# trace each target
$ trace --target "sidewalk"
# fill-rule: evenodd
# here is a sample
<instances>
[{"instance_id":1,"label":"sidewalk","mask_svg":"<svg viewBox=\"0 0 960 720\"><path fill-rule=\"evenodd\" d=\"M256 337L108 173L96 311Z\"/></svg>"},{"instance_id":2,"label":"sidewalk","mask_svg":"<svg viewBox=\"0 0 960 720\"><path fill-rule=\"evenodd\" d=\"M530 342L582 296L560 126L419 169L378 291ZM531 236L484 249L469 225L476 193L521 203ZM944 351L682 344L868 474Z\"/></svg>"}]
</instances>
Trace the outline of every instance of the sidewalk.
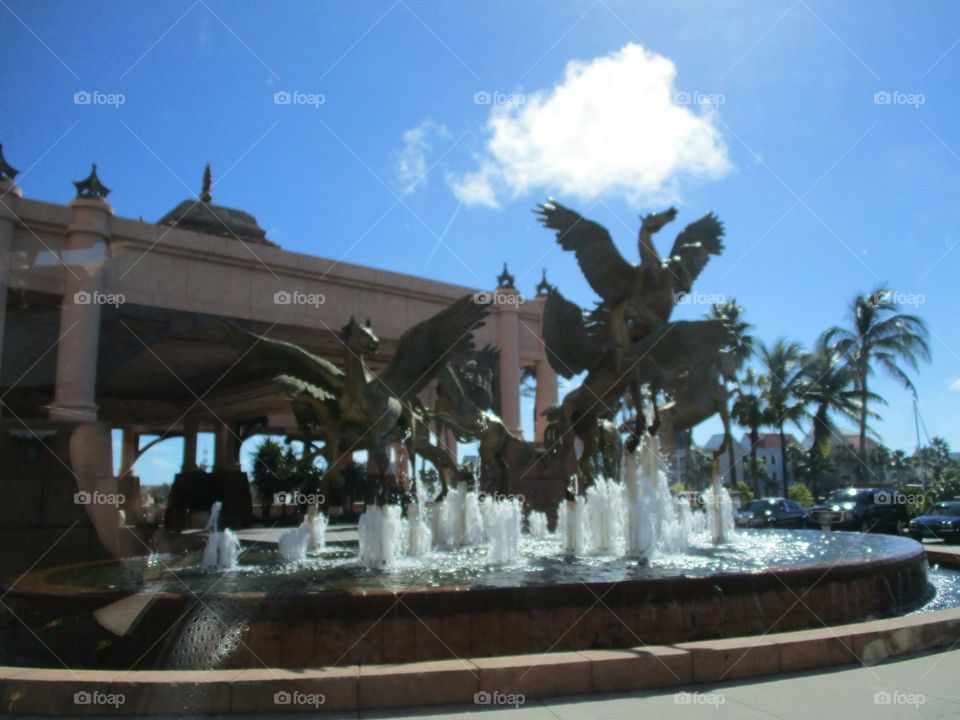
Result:
<instances>
[{"instance_id":1,"label":"sidewalk","mask_svg":"<svg viewBox=\"0 0 960 720\"><path fill-rule=\"evenodd\" d=\"M422 718L432 720L456 719L513 720L663 720L695 718L747 720L765 718L808 720L823 718L833 720L869 718L879 720L906 718L910 720L960 718L960 649L869 667L850 667L846 669L751 681L638 694L574 697L532 702L528 705L446 707L355 713L287 713L268 716L276 719L298 720L308 718ZM266 716L232 715L231 720ZM25 720L28 716L11 716Z\"/></svg>"}]
</instances>

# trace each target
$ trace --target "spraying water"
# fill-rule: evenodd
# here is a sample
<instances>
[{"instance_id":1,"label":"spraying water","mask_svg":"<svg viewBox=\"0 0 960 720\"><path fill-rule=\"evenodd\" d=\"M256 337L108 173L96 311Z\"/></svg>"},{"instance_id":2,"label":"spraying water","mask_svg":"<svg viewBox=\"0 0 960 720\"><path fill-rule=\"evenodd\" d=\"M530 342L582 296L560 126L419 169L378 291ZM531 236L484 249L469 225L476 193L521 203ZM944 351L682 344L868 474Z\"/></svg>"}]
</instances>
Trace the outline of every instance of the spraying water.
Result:
<instances>
[{"instance_id":1,"label":"spraying water","mask_svg":"<svg viewBox=\"0 0 960 720\"><path fill-rule=\"evenodd\" d=\"M487 556L492 564L507 564L518 558L521 533L522 509L520 499L511 498L488 501L483 504L483 519L485 534L489 543Z\"/></svg>"},{"instance_id":2,"label":"spraying water","mask_svg":"<svg viewBox=\"0 0 960 720\"><path fill-rule=\"evenodd\" d=\"M401 508L396 505L387 505L381 506L373 505L367 507L359 521L359 553L361 562L371 567L383 567L392 565L400 559L404 551L406 525L401 516Z\"/></svg>"},{"instance_id":3,"label":"spraying water","mask_svg":"<svg viewBox=\"0 0 960 720\"><path fill-rule=\"evenodd\" d=\"M478 545L483 542L483 522L477 493L468 491L465 483L461 483L455 488L451 488L444 499L433 508L434 535L440 547L449 548Z\"/></svg>"},{"instance_id":4,"label":"spraying water","mask_svg":"<svg viewBox=\"0 0 960 720\"><path fill-rule=\"evenodd\" d=\"M547 517L545 513L536 511L531 511L528 515L527 520L528 524L528 528L530 535L536 538L546 538L549 534Z\"/></svg>"},{"instance_id":5,"label":"spraying water","mask_svg":"<svg viewBox=\"0 0 960 720\"><path fill-rule=\"evenodd\" d=\"M301 561L305 559L308 552L322 552L325 547L325 534L327 523L326 516L319 512L317 506L311 503L308 507L307 516L299 527L282 533L278 540L278 550L284 561L288 563Z\"/></svg>"},{"instance_id":6,"label":"spraying water","mask_svg":"<svg viewBox=\"0 0 960 720\"><path fill-rule=\"evenodd\" d=\"M231 529L219 530L219 520L222 509L222 502L218 501L212 505L209 519L204 529L209 532L201 561L201 569L208 571L224 571L233 570L237 567L240 548L240 541Z\"/></svg>"}]
</instances>

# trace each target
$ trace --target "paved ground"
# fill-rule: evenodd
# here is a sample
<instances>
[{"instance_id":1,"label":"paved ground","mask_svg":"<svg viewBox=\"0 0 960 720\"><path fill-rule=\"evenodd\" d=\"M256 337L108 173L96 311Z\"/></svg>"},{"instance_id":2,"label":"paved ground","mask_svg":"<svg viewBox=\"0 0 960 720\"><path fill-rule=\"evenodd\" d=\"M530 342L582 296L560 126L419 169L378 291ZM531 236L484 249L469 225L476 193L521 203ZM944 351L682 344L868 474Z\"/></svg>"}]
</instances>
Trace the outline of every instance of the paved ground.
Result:
<instances>
[{"instance_id":1,"label":"paved ground","mask_svg":"<svg viewBox=\"0 0 960 720\"><path fill-rule=\"evenodd\" d=\"M874 719L960 719L960 653L960 649L882 665L781 677L772 679L645 693L575 697L532 702L519 706L477 706L430 708L342 714L287 714L271 716L291 720L302 718L422 718L432 720L477 718L483 720L659 720L705 718L710 720L775 718L805 720ZM235 720L254 717L236 715Z\"/></svg>"},{"instance_id":2,"label":"paved ground","mask_svg":"<svg viewBox=\"0 0 960 720\"><path fill-rule=\"evenodd\" d=\"M236 534L244 545L258 544L268 546L275 546L281 534L293 528L287 527L250 528L238 530ZM329 526L325 535L328 546L333 547L345 546L349 547L358 545L358 535L357 524L340 524Z\"/></svg>"}]
</instances>

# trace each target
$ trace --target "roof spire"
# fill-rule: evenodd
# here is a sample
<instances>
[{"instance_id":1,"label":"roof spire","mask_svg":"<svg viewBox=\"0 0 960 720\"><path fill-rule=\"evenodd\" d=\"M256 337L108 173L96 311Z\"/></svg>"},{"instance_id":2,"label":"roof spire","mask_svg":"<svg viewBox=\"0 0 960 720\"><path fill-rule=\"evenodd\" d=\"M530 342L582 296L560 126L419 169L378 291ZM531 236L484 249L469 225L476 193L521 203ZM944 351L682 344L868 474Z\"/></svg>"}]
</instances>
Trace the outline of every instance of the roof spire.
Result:
<instances>
[{"instance_id":1,"label":"roof spire","mask_svg":"<svg viewBox=\"0 0 960 720\"><path fill-rule=\"evenodd\" d=\"M210 163L208 162L205 167L203 175L202 188L200 199L201 202L208 204L212 202L212 195L211 191L212 187L212 172Z\"/></svg>"},{"instance_id":2,"label":"roof spire","mask_svg":"<svg viewBox=\"0 0 960 720\"><path fill-rule=\"evenodd\" d=\"M546 274L546 270L544 267L541 281L538 284L535 289L538 296L544 296L548 295L552 288L552 287L547 280Z\"/></svg>"},{"instance_id":3,"label":"roof spire","mask_svg":"<svg viewBox=\"0 0 960 720\"><path fill-rule=\"evenodd\" d=\"M73 181L77 191L77 198L101 198L105 199L110 192L109 188L102 184L97 175L97 167L94 162L90 175L85 179L81 181Z\"/></svg>"},{"instance_id":4,"label":"roof spire","mask_svg":"<svg viewBox=\"0 0 960 720\"><path fill-rule=\"evenodd\" d=\"M12 182L19 171L11 166L6 160L3 154L2 148L4 147L0 143L0 181L7 180Z\"/></svg>"},{"instance_id":5,"label":"roof spire","mask_svg":"<svg viewBox=\"0 0 960 720\"><path fill-rule=\"evenodd\" d=\"M497 277L498 287L507 288L514 288L515 277L509 273L506 262L505 261L502 273Z\"/></svg>"}]
</instances>

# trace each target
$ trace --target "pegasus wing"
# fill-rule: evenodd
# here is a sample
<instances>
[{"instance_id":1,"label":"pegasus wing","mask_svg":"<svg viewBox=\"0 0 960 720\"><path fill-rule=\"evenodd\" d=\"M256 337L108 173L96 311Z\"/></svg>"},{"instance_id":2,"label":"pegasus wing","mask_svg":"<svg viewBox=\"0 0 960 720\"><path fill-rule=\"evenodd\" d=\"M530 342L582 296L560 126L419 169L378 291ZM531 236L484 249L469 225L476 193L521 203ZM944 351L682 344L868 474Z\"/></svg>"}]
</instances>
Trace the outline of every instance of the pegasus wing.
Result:
<instances>
[{"instance_id":1,"label":"pegasus wing","mask_svg":"<svg viewBox=\"0 0 960 720\"><path fill-rule=\"evenodd\" d=\"M379 378L396 397L405 400L413 399L440 371L452 353L473 349L473 332L483 325L483 321L489 311L489 306L476 302L474 295L467 295L439 313L407 330L400 338L394 355L387 367L380 373Z\"/></svg>"},{"instance_id":2,"label":"pegasus wing","mask_svg":"<svg viewBox=\"0 0 960 720\"><path fill-rule=\"evenodd\" d=\"M593 290L606 302L612 304L626 297L632 292L637 272L637 268L624 259L613 242L607 230L599 224L584 218L576 212L552 200L538 206L537 212L544 226L557 231L557 241L564 250L573 250L584 275Z\"/></svg>"}]
</instances>

